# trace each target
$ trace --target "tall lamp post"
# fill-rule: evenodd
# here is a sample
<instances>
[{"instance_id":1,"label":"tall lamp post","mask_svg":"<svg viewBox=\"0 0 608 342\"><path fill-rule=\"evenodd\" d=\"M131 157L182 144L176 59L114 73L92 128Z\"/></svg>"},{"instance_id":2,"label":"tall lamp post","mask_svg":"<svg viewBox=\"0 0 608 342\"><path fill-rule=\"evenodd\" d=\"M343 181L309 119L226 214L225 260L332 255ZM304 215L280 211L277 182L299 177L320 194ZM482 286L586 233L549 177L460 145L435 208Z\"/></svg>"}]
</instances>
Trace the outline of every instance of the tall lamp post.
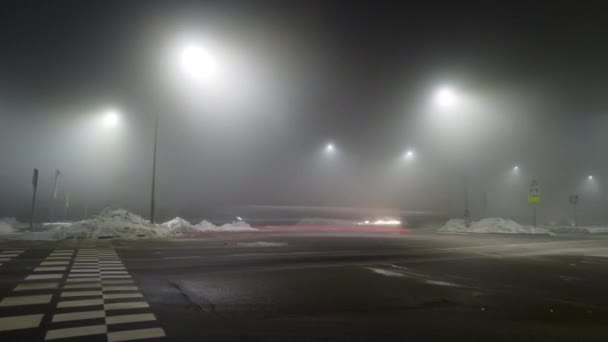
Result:
<instances>
[{"instance_id":1,"label":"tall lamp post","mask_svg":"<svg viewBox=\"0 0 608 342\"><path fill-rule=\"evenodd\" d=\"M445 111L454 111L454 107L456 107L460 101L461 97L459 95L454 89L450 87L445 86L437 89L434 95L433 100L435 104L440 110ZM463 214L465 221L467 225L471 222L471 217L469 204L468 183L466 172L463 174L464 210Z\"/></svg>"},{"instance_id":2,"label":"tall lamp post","mask_svg":"<svg viewBox=\"0 0 608 342\"><path fill-rule=\"evenodd\" d=\"M154 136L153 151L153 155L152 178L151 192L150 207L150 221L153 225L155 222L155 195L156 175L157 153L158 127L159 127L159 115L157 111L155 118Z\"/></svg>"},{"instance_id":3,"label":"tall lamp post","mask_svg":"<svg viewBox=\"0 0 608 342\"><path fill-rule=\"evenodd\" d=\"M214 70L215 64L210 52L197 44L189 44L182 47L178 54L178 60L180 71L195 82L202 82L208 79ZM160 114L157 110L155 117L153 150L152 171L151 198L150 199L150 222L155 224L156 212L155 194L156 186L157 160L157 154Z\"/></svg>"}]
</instances>

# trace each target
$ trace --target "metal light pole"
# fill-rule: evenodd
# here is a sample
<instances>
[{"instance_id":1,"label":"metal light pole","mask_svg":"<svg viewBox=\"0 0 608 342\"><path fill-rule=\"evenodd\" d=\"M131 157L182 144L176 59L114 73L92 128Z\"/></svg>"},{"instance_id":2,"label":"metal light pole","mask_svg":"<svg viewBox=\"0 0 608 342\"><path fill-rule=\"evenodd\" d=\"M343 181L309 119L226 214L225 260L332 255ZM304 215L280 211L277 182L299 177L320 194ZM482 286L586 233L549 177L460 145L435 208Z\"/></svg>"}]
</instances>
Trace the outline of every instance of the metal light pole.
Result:
<instances>
[{"instance_id":1,"label":"metal light pole","mask_svg":"<svg viewBox=\"0 0 608 342\"><path fill-rule=\"evenodd\" d=\"M202 81L202 78L208 77L212 70L213 62L211 57L206 50L197 45L186 45L181 51L180 59L182 71L187 73L192 78L198 82ZM152 171L151 197L150 200L150 222L155 224L155 197L156 179L157 155L158 135L160 116L159 112L157 111L155 116L154 139ZM168 65L167 61L163 60L161 63L164 67Z\"/></svg>"},{"instance_id":2,"label":"metal light pole","mask_svg":"<svg viewBox=\"0 0 608 342\"><path fill-rule=\"evenodd\" d=\"M464 217L465 223L467 227L470 225L471 221L469 206L468 191L468 181L466 176L463 177L464 195Z\"/></svg>"},{"instance_id":3,"label":"metal light pole","mask_svg":"<svg viewBox=\"0 0 608 342\"><path fill-rule=\"evenodd\" d=\"M150 221L153 225L155 222L155 191L156 175L157 147L158 135L159 119L159 115L157 111L155 118L154 137L153 154L152 177L151 195L150 202Z\"/></svg>"},{"instance_id":4,"label":"metal light pole","mask_svg":"<svg viewBox=\"0 0 608 342\"><path fill-rule=\"evenodd\" d=\"M35 168L33 172L32 184L33 186L33 194L31 207L30 222L30 229L33 229L33 224L35 213L36 194L37 192L38 180L39 170Z\"/></svg>"}]
</instances>

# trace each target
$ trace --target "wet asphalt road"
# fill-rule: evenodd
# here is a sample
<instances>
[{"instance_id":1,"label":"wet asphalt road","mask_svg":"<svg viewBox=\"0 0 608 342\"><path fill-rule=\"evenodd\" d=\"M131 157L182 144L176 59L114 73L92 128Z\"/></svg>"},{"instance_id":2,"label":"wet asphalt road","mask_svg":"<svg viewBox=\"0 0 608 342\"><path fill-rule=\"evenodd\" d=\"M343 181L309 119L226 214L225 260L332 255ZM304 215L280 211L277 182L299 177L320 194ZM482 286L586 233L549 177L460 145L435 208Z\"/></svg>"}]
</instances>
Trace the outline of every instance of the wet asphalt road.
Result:
<instances>
[{"instance_id":1,"label":"wet asphalt road","mask_svg":"<svg viewBox=\"0 0 608 342\"><path fill-rule=\"evenodd\" d=\"M580 236L563 237L454 235L417 233L405 234L300 234L291 232L219 235L201 240L149 241L0 242L0 249L25 249L24 253L1 268L0 295L4 298L37 263L39 258L57 248L94 248L115 250L149 305L166 337L138 341L344 341L463 340L495 341L536 340L608 340L608 238ZM0 332L0 340L42 340L49 325L46 317L37 329ZM75 337L70 340L105 341L105 335ZM148 323L138 323L128 329L146 329ZM47 316L53 314L53 308L43 310Z\"/></svg>"}]
</instances>

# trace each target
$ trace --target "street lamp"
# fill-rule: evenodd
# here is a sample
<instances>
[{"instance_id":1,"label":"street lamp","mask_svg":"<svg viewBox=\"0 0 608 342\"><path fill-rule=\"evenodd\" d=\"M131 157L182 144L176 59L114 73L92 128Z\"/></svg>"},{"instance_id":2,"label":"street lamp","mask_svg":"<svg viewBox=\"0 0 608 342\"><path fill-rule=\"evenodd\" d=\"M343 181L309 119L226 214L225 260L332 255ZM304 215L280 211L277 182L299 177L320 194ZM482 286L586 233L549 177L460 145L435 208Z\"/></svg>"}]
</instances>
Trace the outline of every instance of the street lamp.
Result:
<instances>
[{"instance_id":1,"label":"street lamp","mask_svg":"<svg viewBox=\"0 0 608 342\"><path fill-rule=\"evenodd\" d=\"M586 178L589 180L593 180L593 176L591 175L590 175Z\"/></svg>"},{"instance_id":2,"label":"street lamp","mask_svg":"<svg viewBox=\"0 0 608 342\"><path fill-rule=\"evenodd\" d=\"M450 111L452 115L456 113L457 106L462 100L462 95L460 94L452 87L445 85L436 89L432 99L435 106L439 108L442 112L446 112ZM468 226L470 219L470 215L468 193L468 181L465 170L463 178L464 204L464 219ZM449 120L451 121L450 125L454 125L458 122L463 120Z\"/></svg>"},{"instance_id":3,"label":"street lamp","mask_svg":"<svg viewBox=\"0 0 608 342\"><path fill-rule=\"evenodd\" d=\"M113 109L107 111L106 112L103 117L103 123L104 127L108 128L112 128L116 127L120 119L120 115L118 111Z\"/></svg>"},{"instance_id":4,"label":"street lamp","mask_svg":"<svg viewBox=\"0 0 608 342\"><path fill-rule=\"evenodd\" d=\"M513 170L514 172L518 172L519 170L519 166L515 165L513 168Z\"/></svg>"},{"instance_id":5,"label":"street lamp","mask_svg":"<svg viewBox=\"0 0 608 342\"><path fill-rule=\"evenodd\" d=\"M205 48L197 44L190 43L183 46L177 51L178 57L178 63L182 74L198 82L208 81L217 67L212 54ZM155 224L155 198L157 154L158 136L160 115L158 110L155 115L152 171L152 179L150 205L150 222Z\"/></svg>"},{"instance_id":6,"label":"street lamp","mask_svg":"<svg viewBox=\"0 0 608 342\"><path fill-rule=\"evenodd\" d=\"M333 143L328 143L325 148L325 151L329 153L333 153L335 151L335 147Z\"/></svg>"},{"instance_id":7,"label":"street lamp","mask_svg":"<svg viewBox=\"0 0 608 342\"><path fill-rule=\"evenodd\" d=\"M214 72L216 68L216 64L212 56L208 50L199 45L193 44L189 44L182 49L179 56L179 65L183 73L187 76L198 82L208 80Z\"/></svg>"},{"instance_id":8,"label":"street lamp","mask_svg":"<svg viewBox=\"0 0 608 342\"><path fill-rule=\"evenodd\" d=\"M415 155L414 151L410 149L409 149L403 154L404 159L409 160L413 159Z\"/></svg>"},{"instance_id":9,"label":"street lamp","mask_svg":"<svg viewBox=\"0 0 608 342\"><path fill-rule=\"evenodd\" d=\"M452 107L457 103L458 97L455 91L449 87L445 86L438 89L435 94L434 99L436 104L442 108L448 108Z\"/></svg>"}]
</instances>

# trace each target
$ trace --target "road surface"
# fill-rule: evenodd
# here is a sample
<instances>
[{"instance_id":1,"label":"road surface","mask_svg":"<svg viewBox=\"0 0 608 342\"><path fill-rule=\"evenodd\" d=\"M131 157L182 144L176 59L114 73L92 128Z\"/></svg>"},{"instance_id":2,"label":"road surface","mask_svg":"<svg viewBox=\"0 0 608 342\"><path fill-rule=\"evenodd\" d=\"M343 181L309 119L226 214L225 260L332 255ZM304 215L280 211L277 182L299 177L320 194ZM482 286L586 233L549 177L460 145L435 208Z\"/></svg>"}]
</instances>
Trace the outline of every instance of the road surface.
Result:
<instances>
[{"instance_id":1,"label":"road surface","mask_svg":"<svg viewBox=\"0 0 608 342\"><path fill-rule=\"evenodd\" d=\"M481 341L558 340L608 340L608 238L583 236L564 237L434 234L415 232L409 233L382 234L360 233L274 232L216 235L203 239L156 241L75 240L56 242L0 241L0 341L57 341L317 341L477 340Z\"/></svg>"}]
</instances>

